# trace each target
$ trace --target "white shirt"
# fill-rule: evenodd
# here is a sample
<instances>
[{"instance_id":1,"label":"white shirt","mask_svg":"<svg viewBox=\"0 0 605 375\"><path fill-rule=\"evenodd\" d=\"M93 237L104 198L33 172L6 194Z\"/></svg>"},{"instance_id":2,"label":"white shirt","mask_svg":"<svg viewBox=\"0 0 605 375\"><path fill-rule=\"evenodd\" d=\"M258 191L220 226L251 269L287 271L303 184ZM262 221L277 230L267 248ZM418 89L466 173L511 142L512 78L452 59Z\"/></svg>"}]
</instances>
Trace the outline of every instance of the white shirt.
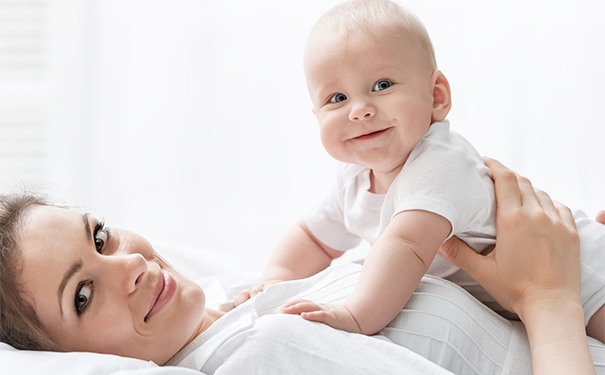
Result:
<instances>
[{"instance_id":1,"label":"white shirt","mask_svg":"<svg viewBox=\"0 0 605 375\"><path fill-rule=\"evenodd\" d=\"M519 375L531 373L531 361L527 339L521 323L508 321L494 313L450 282L430 276L425 276L405 308L378 336L368 336L335 330L327 325L306 321L299 316L280 314L280 309L286 302L302 298L321 303L341 303L355 289L362 267L357 264L346 264L335 267L331 267L309 278L274 284L219 319L173 358L167 365L187 367L208 374L332 374L419 374L442 375L454 373L491 374L512 374Z\"/></svg>"},{"instance_id":2,"label":"white shirt","mask_svg":"<svg viewBox=\"0 0 605 375\"><path fill-rule=\"evenodd\" d=\"M223 316L174 357L167 365L183 366L201 371L206 374L368 374L372 373L393 374L399 373L441 375L452 374L433 363L403 347L384 339L338 331L324 324L309 322L296 315L280 314L279 310L283 304L294 299L303 298L326 303L341 303L354 287L358 280L361 267L354 263L335 268L331 268L307 279L290 281L270 286L263 292Z\"/></svg>"},{"instance_id":3,"label":"white shirt","mask_svg":"<svg viewBox=\"0 0 605 375\"><path fill-rule=\"evenodd\" d=\"M495 195L489 169L485 166L481 157L469 142L460 135L449 130L448 120L432 124L423 138L412 151L400 172L384 195L370 193L370 169L352 164L342 164L333 187L321 204L305 214L305 222L313 234L326 245L338 250L347 250L359 244L362 239L372 244L379 238L396 214L409 210L425 210L439 215L451 222L452 230L449 236L456 235L480 253L495 242ZM459 269L438 254L427 273L443 277L451 276Z\"/></svg>"}]
</instances>

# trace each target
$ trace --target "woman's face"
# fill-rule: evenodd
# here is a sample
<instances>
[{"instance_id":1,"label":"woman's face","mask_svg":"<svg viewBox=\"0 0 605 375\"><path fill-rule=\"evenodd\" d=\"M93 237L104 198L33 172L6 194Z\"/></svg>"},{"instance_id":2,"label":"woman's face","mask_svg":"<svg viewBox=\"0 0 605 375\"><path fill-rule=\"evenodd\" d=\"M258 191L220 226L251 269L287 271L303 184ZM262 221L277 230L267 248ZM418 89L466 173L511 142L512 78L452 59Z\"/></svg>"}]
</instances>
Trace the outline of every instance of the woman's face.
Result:
<instances>
[{"instance_id":1,"label":"woman's face","mask_svg":"<svg viewBox=\"0 0 605 375\"><path fill-rule=\"evenodd\" d=\"M52 206L34 206L25 218L19 242L23 260L20 281L38 316L60 348L65 351L85 351L114 354L148 360L162 365L191 340L201 322L205 301L204 293L199 286L177 272L159 256L145 239L135 233L116 229L104 229L101 223L89 215Z\"/></svg>"}]
</instances>

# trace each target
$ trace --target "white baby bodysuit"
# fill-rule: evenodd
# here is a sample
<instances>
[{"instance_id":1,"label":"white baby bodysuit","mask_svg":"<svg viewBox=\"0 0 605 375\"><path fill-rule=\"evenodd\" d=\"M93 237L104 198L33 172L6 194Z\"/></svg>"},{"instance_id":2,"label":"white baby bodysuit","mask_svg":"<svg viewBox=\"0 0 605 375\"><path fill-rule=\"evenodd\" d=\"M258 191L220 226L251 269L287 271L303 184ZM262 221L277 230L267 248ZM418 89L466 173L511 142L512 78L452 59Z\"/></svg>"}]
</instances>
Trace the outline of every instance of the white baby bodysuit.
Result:
<instances>
[{"instance_id":1,"label":"white baby bodysuit","mask_svg":"<svg viewBox=\"0 0 605 375\"><path fill-rule=\"evenodd\" d=\"M432 124L423 138L413 150L401 171L395 179L386 194L381 195L370 193L370 169L352 164L342 164L335 184L324 201L305 215L305 221L310 230L320 241L337 250L347 250L359 244L362 239L372 244L376 241L396 214L409 210L422 210L436 213L451 222L452 230L449 236L456 235L480 253L495 242L495 200L493 184L490 174L481 157L469 142L460 135L449 130L448 120ZM438 254L427 273L441 277L452 276L459 269Z\"/></svg>"}]
</instances>

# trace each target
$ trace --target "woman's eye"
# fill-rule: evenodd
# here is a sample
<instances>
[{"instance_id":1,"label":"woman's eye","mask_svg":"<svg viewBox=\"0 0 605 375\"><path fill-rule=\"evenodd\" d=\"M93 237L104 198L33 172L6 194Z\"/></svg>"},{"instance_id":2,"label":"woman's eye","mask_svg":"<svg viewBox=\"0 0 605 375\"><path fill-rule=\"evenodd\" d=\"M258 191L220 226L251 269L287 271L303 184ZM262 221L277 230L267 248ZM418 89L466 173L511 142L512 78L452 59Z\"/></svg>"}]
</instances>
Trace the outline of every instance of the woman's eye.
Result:
<instances>
[{"instance_id":1,"label":"woman's eye","mask_svg":"<svg viewBox=\"0 0 605 375\"><path fill-rule=\"evenodd\" d=\"M375 85L373 89L373 91L379 91L384 90L390 87L391 87L392 84L393 83L387 80L379 80Z\"/></svg>"},{"instance_id":2,"label":"woman's eye","mask_svg":"<svg viewBox=\"0 0 605 375\"><path fill-rule=\"evenodd\" d=\"M333 103L336 103L344 101L348 98L347 97L345 94L339 93L332 96L329 101Z\"/></svg>"},{"instance_id":3,"label":"woman's eye","mask_svg":"<svg viewBox=\"0 0 605 375\"><path fill-rule=\"evenodd\" d=\"M80 284L76 292L75 301L75 305L76 313L79 315L87 308L92 296L93 291L92 282L89 281L85 283Z\"/></svg>"},{"instance_id":4,"label":"woman's eye","mask_svg":"<svg viewBox=\"0 0 605 375\"><path fill-rule=\"evenodd\" d=\"M101 254L103 253L103 249L107 241L108 236L107 232L104 228L104 222L99 222L95 228L94 233L94 239L96 250L97 252Z\"/></svg>"}]
</instances>

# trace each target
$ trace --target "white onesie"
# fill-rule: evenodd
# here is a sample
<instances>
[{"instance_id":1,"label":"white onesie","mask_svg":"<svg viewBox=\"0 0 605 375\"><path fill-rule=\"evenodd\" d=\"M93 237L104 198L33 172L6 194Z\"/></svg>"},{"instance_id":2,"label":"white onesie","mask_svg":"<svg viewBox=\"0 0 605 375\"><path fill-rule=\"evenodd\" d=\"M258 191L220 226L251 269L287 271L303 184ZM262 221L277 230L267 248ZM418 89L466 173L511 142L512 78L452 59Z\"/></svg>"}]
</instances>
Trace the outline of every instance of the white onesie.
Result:
<instances>
[{"instance_id":1,"label":"white onesie","mask_svg":"<svg viewBox=\"0 0 605 375\"><path fill-rule=\"evenodd\" d=\"M356 247L362 239L373 245L396 214L409 210L422 210L435 213L447 219L451 224L452 230L448 238L454 235L463 240L477 252L487 252L495 242L495 229L496 207L493 182L489 170L476 150L465 138L449 129L449 120L432 124L423 138L412 151L402 169L384 195L370 193L370 169L353 164L342 164L334 186L321 204L306 213L305 222L313 234L326 245L342 251ZM592 245L582 247L582 288L590 291L583 301L587 320L605 301L605 236L587 238L586 231L579 231L581 239ZM465 273L441 256L437 254L427 273L433 275L446 278L465 288L477 298L493 309L508 316L492 297L488 294ZM587 306L588 299L593 301Z\"/></svg>"}]
</instances>

